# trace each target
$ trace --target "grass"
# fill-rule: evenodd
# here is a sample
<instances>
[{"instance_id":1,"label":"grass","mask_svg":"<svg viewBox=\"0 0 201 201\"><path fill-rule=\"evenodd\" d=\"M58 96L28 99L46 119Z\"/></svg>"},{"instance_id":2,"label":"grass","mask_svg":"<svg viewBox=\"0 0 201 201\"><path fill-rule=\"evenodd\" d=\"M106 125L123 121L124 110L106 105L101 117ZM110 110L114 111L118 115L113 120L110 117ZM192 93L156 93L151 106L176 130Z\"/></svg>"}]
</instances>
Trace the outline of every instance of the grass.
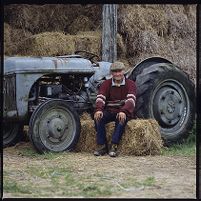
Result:
<instances>
[{"instance_id":1,"label":"grass","mask_svg":"<svg viewBox=\"0 0 201 201\"><path fill-rule=\"evenodd\" d=\"M18 155L28 157L42 159L47 159L52 160L63 155L65 153L59 153L47 152L43 154L38 154L35 149L34 149L31 147L24 147L23 149L19 151Z\"/></svg>"},{"instance_id":2,"label":"grass","mask_svg":"<svg viewBox=\"0 0 201 201\"><path fill-rule=\"evenodd\" d=\"M153 186L156 182L155 177L151 176L152 177L147 177L141 184L145 186Z\"/></svg>"},{"instance_id":3,"label":"grass","mask_svg":"<svg viewBox=\"0 0 201 201\"><path fill-rule=\"evenodd\" d=\"M175 156L177 155L182 156L195 156L196 148L195 144L177 144L173 145L169 148L166 147L162 149L162 153L160 154L164 155Z\"/></svg>"},{"instance_id":4,"label":"grass","mask_svg":"<svg viewBox=\"0 0 201 201\"><path fill-rule=\"evenodd\" d=\"M123 188L128 189L135 187L133 188L139 188L144 187L151 186L155 185L156 182L155 177L151 176L149 177L148 177L141 181L131 178L129 179L125 182L121 184Z\"/></svg>"},{"instance_id":5,"label":"grass","mask_svg":"<svg viewBox=\"0 0 201 201\"><path fill-rule=\"evenodd\" d=\"M5 193L10 193L14 196L19 197L50 197L53 195L57 197L104 197L112 194L112 190L110 186L100 179L98 179L95 181L91 181L85 176L79 177L73 172L73 168L69 165L63 164L64 167L60 167L52 166L51 163L55 160L50 160L50 165L45 165L41 164L41 166L28 166L24 169L24 173L27 177L23 180L19 179L19 174L17 175L18 179L16 179L12 172L4 171L4 181L3 188ZM51 196L49 195L51 191Z\"/></svg>"},{"instance_id":6,"label":"grass","mask_svg":"<svg viewBox=\"0 0 201 201\"><path fill-rule=\"evenodd\" d=\"M184 140L183 141L182 143L178 143L174 144L169 147L164 147L162 150L161 154L163 155L176 156L176 155L183 156L195 156L196 152L196 132L195 123L192 131L190 131L188 138Z\"/></svg>"},{"instance_id":7,"label":"grass","mask_svg":"<svg viewBox=\"0 0 201 201\"><path fill-rule=\"evenodd\" d=\"M106 176L104 172L102 173L97 173L90 175L86 174L78 175L74 170L69 163L61 162L62 166L56 165L57 158L55 159L57 155L56 153L55 156L39 166L35 165L30 166L28 165L22 170L18 170L18 172L14 172L7 170L4 171L4 192L10 193L15 197L52 197L52 195L58 197L73 197L90 198L107 197L115 193L116 194L123 192L128 189L138 188L150 186L154 185L156 181L154 177L148 177L143 180L138 180L129 177L125 177L123 183L114 182L119 178L115 178L112 176ZM23 172L24 175L22 180L19 174Z\"/></svg>"},{"instance_id":8,"label":"grass","mask_svg":"<svg viewBox=\"0 0 201 201\"><path fill-rule=\"evenodd\" d=\"M7 192L11 193L15 193L20 194L18 193L25 194L31 194L31 190L29 186L27 186L21 185L13 180L4 180L3 187L4 191Z\"/></svg>"},{"instance_id":9,"label":"grass","mask_svg":"<svg viewBox=\"0 0 201 201\"><path fill-rule=\"evenodd\" d=\"M84 185L82 183L79 187L81 191L83 196L86 197L94 197L107 196L112 194L111 188L108 188L108 185L103 185L105 184L100 185L97 181L97 183L88 184Z\"/></svg>"},{"instance_id":10,"label":"grass","mask_svg":"<svg viewBox=\"0 0 201 201\"><path fill-rule=\"evenodd\" d=\"M27 157L28 160L41 161L41 163L37 163L33 165L25 164L22 169L17 169L14 171L7 167L9 169L4 169L3 176L3 189L5 193L12 194L13 197L53 197L51 196L60 197L69 197L92 198L108 197L108 196L121 194L122 192L135 190L135 189L151 187L157 184L155 177L149 176L141 180L131 177L126 177L122 180L117 182L118 179L112 175L107 175L103 172L95 172L92 174L78 174L76 167L71 166L68 156L74 153L58 153L51 153L51 152L40 155L31 147L25 147L22 149L18 150L18 156ZM181 144L177 144L162 149L162 155L175 156L195 156L195 128L194 128L187 139ZM23 178L19 176L23 174Z\"/></svg>"},{"instance_id":11,"label":"grass","mask_svg":"<svg viewBox=\"0 0 201 201\"><path fill-rule=\"evenodd\" d=\"M69 173L69 169L65 168L55 167L46 167L42 166L39 168L40 167L35 167L31 166L27 168L27 173L31 174L38 177L45 179L52 179L62 177L60 176L69 177L67 176L71 173Z\"/></svg>"},{"instance_id":12,"label":"grass","mask_svg":"<svg viewBox=\"0 0 201 201\"><path fill-rule=\"evenodd\" d=\"M182 141L182 143L176 143L172 145L169 147L163 147L161 153L161 155L172 156L177 156L175 155L184 156L195 156L196 152L196 123L194 123L194 125L192 129L189 133L189 134L188 138ZM48 152L41 155L40 155L31 147L27 147L22 150L20 150L19 155L23 156L36 158L43 159L48 159L52 160L62 155L64 153L54 153Z\"/></svg>"}]
</instances>

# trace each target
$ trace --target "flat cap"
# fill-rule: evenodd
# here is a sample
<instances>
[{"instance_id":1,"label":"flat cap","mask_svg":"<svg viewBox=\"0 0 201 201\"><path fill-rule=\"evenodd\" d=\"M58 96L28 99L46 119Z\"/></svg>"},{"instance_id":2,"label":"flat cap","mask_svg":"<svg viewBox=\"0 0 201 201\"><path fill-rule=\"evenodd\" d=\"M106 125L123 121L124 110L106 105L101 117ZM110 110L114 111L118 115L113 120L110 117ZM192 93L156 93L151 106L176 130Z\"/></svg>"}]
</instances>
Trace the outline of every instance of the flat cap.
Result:
<instances>
[{"instance_id":1,"label":"flat cap","mask_svg":"<svg viewBox=\"0 0 201 201\"><path fill-rule=\"evenodd\" d=\"M125 70L125 65L121 62L115 61L117 62L112 63L110 67L111 72L112 71L119 70Z\"/></svg>"}]
</instances>

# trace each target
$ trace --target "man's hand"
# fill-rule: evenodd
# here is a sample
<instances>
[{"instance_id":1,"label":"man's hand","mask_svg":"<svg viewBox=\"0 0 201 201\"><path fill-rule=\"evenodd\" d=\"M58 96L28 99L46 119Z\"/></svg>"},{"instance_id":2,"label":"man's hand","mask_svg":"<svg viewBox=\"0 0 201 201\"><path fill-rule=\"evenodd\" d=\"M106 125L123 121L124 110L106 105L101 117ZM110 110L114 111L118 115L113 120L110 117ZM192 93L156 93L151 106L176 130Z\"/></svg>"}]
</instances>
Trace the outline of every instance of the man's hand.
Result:
<instances>
[{"instance_id":1,"label":"man's hand","mask_svg":"<svg viewBox=\"0 0 201 201\"><path fill-rule=\"evenodd\" d=\"M101 111L97 111L96 113L95 111L94 117L95 121L99 121L103 116L103 112Z\"/></svg>"},{"instance_id":2,"label":"man's hand","mask_svg":"<svg viewBox=\"0 0 201 201\"><path fill-rule=\"evenodd\" d=\"M125 122L126 118L126 114L123 112L119 112L116 117L119 121L119 122L123 124Z\"/></svg>"}]
</instances>

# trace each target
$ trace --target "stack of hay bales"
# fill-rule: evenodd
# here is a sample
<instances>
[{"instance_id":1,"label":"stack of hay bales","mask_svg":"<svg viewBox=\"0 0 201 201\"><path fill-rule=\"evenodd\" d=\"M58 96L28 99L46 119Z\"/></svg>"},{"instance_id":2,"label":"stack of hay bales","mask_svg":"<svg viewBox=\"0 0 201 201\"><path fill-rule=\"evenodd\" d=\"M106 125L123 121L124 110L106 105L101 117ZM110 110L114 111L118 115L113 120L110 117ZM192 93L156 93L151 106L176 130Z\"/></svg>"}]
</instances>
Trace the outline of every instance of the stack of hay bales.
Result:
<instances>
[{"instance_id":1,"label":"stack of hay bales","mask_svg":"<svg viewBox=\"0 0 201 201\"><path fill-rule=\"evenodd\" d=\"M123 155L133 155L137 156L148 155L157 155L161 153L161 149L163 146L163 142L161 138L159 126L155 120L151 119L144 120L142 119L135 119L137 120L132 120L128 122L126 127L125 132L119 145L119 152ZM96 134L94 126L94 121L85 113L81 118L81 130L80 139L74 151L90 152L91 154L96 148ZM114 123L112 122L106 125L107 138L109 143L111 142L111 138L114 127Z\"/></svg>"},{"instance_id":2,"label":"stack of hay bales","mask_svg":"<svg viewBox=\"0 0 201 201\"><path fill-rule=\"evenodd\" d=\"M56 32L45 32L43 33L34 35L23 41L21 43L18 47L18 53L19 55L28 56L52 56L69 54L73 53L75 48L74 45L74 40L72 36L70 35L65 35L64 33Z\"/></svg>"},{"instance_id":3,"label":"stack of hay bales","mask_svg":"<svg viewBox=\"0 0 201 201\"><path fill-rule=\"evenodd\" d=\"M196 18L195 13L196 7L189 5L132 5L126 5L120 4L118 12L118 22L119 32L123 37L124 42L127 48L126 56L130 64L135 64L143 60L148 57L157 56L163 57L171 61L182 68L186 72L189 74L191 79L195 82L196 74L196 55L196 44L195 40L196 36Z\"/></svg>"},{"instance_id":4,"label":"stack of hay bales","mask_svg":"<svg viewBox=\"0 0 201 201\"><path fill-rule=\"evenodd\" d=\"M143 60L149 57L156 56L164 57L180 67L186 72L195 84L196 78L196 5L181 5L162 4L158 5L134 4L119 4L118 9L118 21L117 52L118 60L126 61L129 67L133 66ZM9 34L12 38L16 37L16 44L14 40L10 42L9 37L6 33L9 29L5 30L5 52L7 56L15 54L25 56L41 56L45 55L50 56L72 53L71 47L67 52L65 48L58 46L59 50L52 51L52 47L48 53L47 46L45 52L35 51L32 55L29 47L24 47L25 51L21 51L23 44L26 46L30 40L23 42L28 36L23 33L28 33L35 35L32 39L36 40L40 36L36 34L50 33L63 33L67 36L70 34L78 40L75 44L75 50L87 50L96 49L95 53L101 55L101 45L98 41L102 42L97 38L90 36L85 36L89 39L80 36L79 32L101 32L102 18L102 4L59 4L31 5L25 4L17 5L14 4L5 6L4 15L5 22L11 26L11 29L21 31L21 33ZM69 39L67 43L73 43ZM44 45L50 44L44 41ZM57 46L55 43L53 49ZM64 45L68 48L68 44ZM17 36L23 36L20 38Z\"/></svg>"},{"instance_id":5,"label":"stack of hay bales","mask_svg":"<svg viewBox=\"0 0 201 201\"><path fill-rule=\"evenodd\" d=\"M4 53L7 55L9 55L12 50L11 33L10 29L11 31L11 29L9 24L5 23L4 24Z\"/></svg>"},{"instance_id":6,"label":"stack of hay bales","mask_svg":"<svg viewBox=\"0 0 201 201\"><path fill-rule=\"evenodd\" d=\"M44 33L33 35L33 36L26 39L19 44L18 49L18 53L19 55L28 56L52 56L63 55L72 54L77 50L83 50L92 52L97 54L100 55L101 41L101 37L100 33L96 32L87 32L87 34L82 33L75 35L66 34L59 32L44 32Z\"/></svg>"},{"instance_id":7,"label":"stack of hay bales","mask_svg":"<svg viewBox=\"0 0 201 201\"><path fill-rule=\"evenodd\" d=\"M81 15L79 16L78 16L68 28L68 32L73 35L78 34L76 33L81 31L83 32L86 31L92 31L94 27L93 22L94 21L92 21L86 16Z\"/></svg>"},{"instance_id":8,"label":"stack of hay bales","mask_svg":"<svg viewBox=\"0 0 201 201\"><path fill-rule=\"evenodd\" d=\"M13 55L18 53L18 47L21 41L28 38L32 36L32 34L28 31L26 31L23 29L12 28L9 24L5 23L4 24L4 54L7 55Z\"/></svg>"},{"instance_id":9,"label":"stack of hay bales","mask_svg":"<svg viewBox=\"0 0 201 201\"><path fill-rule=\"evenodd\" d=\"M101 55L101 32L92 31L88 31L86 32L79 32L74 36L75 46L75 50L83 50L94 53L94 54Z\"/></svg>"},{"instance_id":10,"label":"stack of hay bales","mask_svg":"<svg viewBox=\"0 0 201 201\"><path fill-rule=\"evenodd\" d=\"M72 54L76 51L79 50L83 50L91 52L96 54L100 56L101 54L101 32L95 31L90 31L86 32L79 32L75 35L72 35L59 32L44 32L40 34L36 34L22 40L19 44L17 48L17 51L18 55L27 56L50 56L63 55ZM119 34L117 43L120 50L125 52L125 47Z\"/></svg>"},{"instance_id":11,"label":"stack of hay bales","mask_svg":"<svg viewBox=\"0 0 201 201\"><path fill-rule=\"evenodd\" d=\"M17 4L13 4L4 6L4 19L14 28L25 29L29 31L33 34L36 34L44 32L66 32L70 34L70 30L77 33L68 27L72 27L74 23L76 26L76 30L79 30L79 26L82 26L82 24L77 24L76 21L79 22L78 18L81 16L88 17L93 23L88 31L97 29L101 21L101 14L102 6L97 4L84 4L86 5L78 4L45 4L41 5Z\"/></svg>"}]
</instances>

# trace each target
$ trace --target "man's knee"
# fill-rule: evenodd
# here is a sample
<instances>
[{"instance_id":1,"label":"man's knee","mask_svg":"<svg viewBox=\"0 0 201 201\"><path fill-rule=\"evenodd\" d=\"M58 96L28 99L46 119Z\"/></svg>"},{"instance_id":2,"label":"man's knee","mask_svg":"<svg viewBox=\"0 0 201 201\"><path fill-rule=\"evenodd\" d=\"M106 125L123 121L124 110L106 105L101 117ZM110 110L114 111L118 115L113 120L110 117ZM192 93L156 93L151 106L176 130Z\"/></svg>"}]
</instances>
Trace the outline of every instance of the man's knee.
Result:
<instances>
[{"instance_id":1,"label":"man's knee","mask_svg":"<svg viewBox=\"0 0 201 201\"><path fill-rule=\"evenodd\" d=\"M119 126L125 127L126 126L128 121L126 117L126 120L123 122L118 121L120 120L116 120L116 125L121 125Z\"/></svg>"}]
</instances>

